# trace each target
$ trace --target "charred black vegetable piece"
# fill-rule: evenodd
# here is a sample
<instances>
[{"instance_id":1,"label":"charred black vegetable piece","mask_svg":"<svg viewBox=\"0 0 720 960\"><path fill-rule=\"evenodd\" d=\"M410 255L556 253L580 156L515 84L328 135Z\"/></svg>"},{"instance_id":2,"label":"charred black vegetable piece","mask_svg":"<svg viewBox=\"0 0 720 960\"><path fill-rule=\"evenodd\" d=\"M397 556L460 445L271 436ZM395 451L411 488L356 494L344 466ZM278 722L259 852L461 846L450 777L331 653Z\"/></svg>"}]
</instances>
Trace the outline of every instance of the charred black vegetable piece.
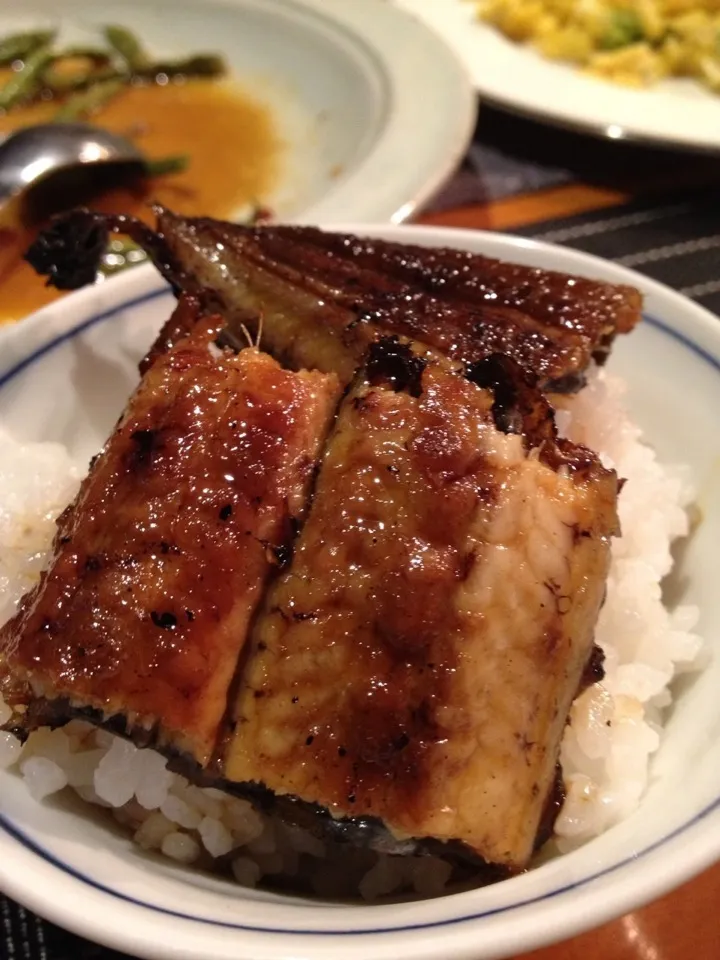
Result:
<instances>
[{"instance_id":1,"label":"charred black vegetable piece","mask_svg":"<svg viewBox=\"0 0 720 960\"><path fill-rule=\"evenodd\" d=\"M46 286L53 286L60 290L76 289L94 282L101 258L107 244L109 233L106 224L85 213L78 211L44 231L26 252L26 259L39 274L48 276Z\"/></svg>"},{"instance_id":2,"label":"charred black vegetable piece","mask_svg":"<svg viewBox=\"0 0 720 960\"><path fill-rule=\"evenodd\" d=\"M169 250L162 235L154 231L143 222L133 217L95 213L83 208L56 217L49 228L43 231L25 253L25 259L39 275L47 277L47 285L62 290L75 290L94 282L112 231L127 235L146 251L161 274L171 285L176 293L182 290L193 293L193 283L185 274Z\"/></svg>"}]
</instances>

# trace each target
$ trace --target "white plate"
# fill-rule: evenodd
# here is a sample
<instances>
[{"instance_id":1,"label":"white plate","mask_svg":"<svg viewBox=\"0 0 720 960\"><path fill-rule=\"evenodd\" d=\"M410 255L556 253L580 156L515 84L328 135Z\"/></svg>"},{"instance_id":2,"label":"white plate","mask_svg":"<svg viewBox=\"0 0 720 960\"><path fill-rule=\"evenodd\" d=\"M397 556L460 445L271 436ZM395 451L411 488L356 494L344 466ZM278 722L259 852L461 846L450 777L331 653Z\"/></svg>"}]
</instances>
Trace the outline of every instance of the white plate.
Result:
<instances>
[{"instance_id":1,"label":"white plate","mask_svg":"<svg viewBox=\"0 0 720 960\"><path fill-rule=\"evenodd\" d=\"M216 878L143 855L103 818L67 801L32 802L19 776L0 772L0 884L7 893L52 920L94 940L141 957L181 960L422 960L484 960L512 955L570 935L637 907L703 869L720 855L720 658L716 656L703 673L680 689L660 750L653 761L651 785L636 814L578 850L497 885L426 902L396 905L348 906L296 900L261 891L246 891ZM499 235L424 228L374 227L364 231L391 239L464 247L508 259L640 286L646 294L647 320L631 336L618 338L610 366L629 380L631 410L664 461L690 464L704 518L684 553L679 578L685 586L684 599L701 607L700 631L716 650L719 643L720 605L716 568L720 528L720 439L716 424L720 400L720 322L709 313L660 285L620 267L565 249ZM143 267L62 300L0 335L0 419L18 438L61 440L83 459L98 449L136 380L135 362L171 309L172 299L151 268Z\"/></svg>"},{"instance_id":2,"label":"white plate","mask_svg":"<svg viewBox=\"0 0 720 960\"><path fill-rule=\"evenodd\" d=\"M0 36L18 29L60 24L65 39L95 40L97 26L118 21L135 29L154 53L174 56L201 49L221 52L238 80L273 111L286 146L278 190L261 200L281 218L320 223L345 219L401 222L436 191L461 159L473 129L476 109L474 92L467 73L452 52L431 30L382 0L209 0L125 0L120 6L113 0L64 0L60 8L55 0L0 0Z\"/></svg>"},{"instance_id":3,"label":"white plate","mask_svg":"<svg viewBox=\"0 0 720 960\"><path fill-rule=\"evenodd\" d=\"M618 139L644 140L675 147L699 150L720 150L720 97L691 80L671 79L647 89L632 89L587 76L571 66L545 59L530 48L511 42L494 29L476 21L474 4L465 0L394 0L398 4L438 31L464 61L470 71L477 89L487 100L507 109L587 132Z\"/></svg>"}]
</instances>

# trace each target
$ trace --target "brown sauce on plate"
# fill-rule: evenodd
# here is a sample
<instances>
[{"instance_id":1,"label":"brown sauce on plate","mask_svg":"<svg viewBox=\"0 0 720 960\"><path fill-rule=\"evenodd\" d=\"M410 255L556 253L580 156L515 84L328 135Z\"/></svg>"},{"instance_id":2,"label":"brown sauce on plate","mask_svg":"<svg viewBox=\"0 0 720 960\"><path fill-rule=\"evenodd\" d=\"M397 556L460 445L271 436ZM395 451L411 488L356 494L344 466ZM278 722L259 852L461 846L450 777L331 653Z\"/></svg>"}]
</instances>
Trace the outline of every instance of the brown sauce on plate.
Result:
<instances>
[{"instance_id":1,"label":"brown sauce on plate","mask_svg":"<svg viewBox=\"0 0 720 960\"><path fill-rule=\"evenodd\" d=\"M153 200L167 205L179 213L227 218L247 203L262 202L277 182L281 144L271 112L236 84L226 81L195 79L184 82L134 87L124 91L90 118L91 122L131 138L150 159L187 154L189 167L182 173L132 183L94 196L87 205L106 212L127 213L153 220L149 205ZM21 256L37 230L19 226L15 211L8 207L0 215L0 324L15 321L63 295L45 287ZM42 103L15 110L0 118L0 136L23 125L48 121L58 108L56 103Z\"/></svg>"}]
</instances>

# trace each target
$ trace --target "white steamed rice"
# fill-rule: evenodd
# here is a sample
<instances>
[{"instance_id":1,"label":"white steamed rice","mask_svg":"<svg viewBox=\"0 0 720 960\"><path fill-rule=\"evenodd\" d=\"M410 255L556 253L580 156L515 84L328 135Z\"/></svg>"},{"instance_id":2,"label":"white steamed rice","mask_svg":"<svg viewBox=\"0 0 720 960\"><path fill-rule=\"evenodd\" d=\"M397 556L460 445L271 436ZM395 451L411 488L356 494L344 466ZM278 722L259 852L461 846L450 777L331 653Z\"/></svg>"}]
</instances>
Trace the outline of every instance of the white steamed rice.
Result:
<instances>
[{"instance_id":1,"label":"white steamed rice","mask_svg":"<svg viewBox=\"0 0 720 960\"><path fill-rule=\"evenodd\" d=\"M661 740L664 709L670 704L672 677L696 664L702 643L692 632L698 612L690 606L669 610L663 604L661 583L672 567L671 543L689 532L687 510L692 493L682 471L661 466L624 409L622 382L603 371L595 372L586 388L557 415L560 427L568 436L600 452L604 462L628 480L619 499L623 537L614 541L611 574L595 639L605 652L606 677L575 701L561 750L568 797L556 823L556 842L561 851L595 836L634 810L647 784L650 758ZM156 850L181 863L228 869L241 885L254 886L263 879L305 877L316 894L335 897L358 893L369 900L404 888L425 897L440 894L450 878L451 866L436 857L394 857L337 847L254 809L249 803L212 789L200 789L167 770L165 759L78 720L62 729L35 731L23 747L11 734L0 733L0 768L16 769L37 801L68 786L86 801L108 807L143 849ZM53 520L72 497L80 475L65 449L55 444L20 445L0 431L0 624L13 613L17 600L35 580L45 560L53 532ZM0 725L11 713L0 698Z\"/></svg>"}]
</instances>

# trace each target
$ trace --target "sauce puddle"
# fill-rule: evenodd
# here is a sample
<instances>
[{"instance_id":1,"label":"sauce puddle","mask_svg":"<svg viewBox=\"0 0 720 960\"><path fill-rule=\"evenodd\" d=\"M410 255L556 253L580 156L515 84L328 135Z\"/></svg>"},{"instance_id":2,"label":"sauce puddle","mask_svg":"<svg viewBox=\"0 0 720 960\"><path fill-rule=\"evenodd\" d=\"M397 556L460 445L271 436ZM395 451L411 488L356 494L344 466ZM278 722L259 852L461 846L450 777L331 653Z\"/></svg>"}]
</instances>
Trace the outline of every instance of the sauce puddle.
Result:
<instances>
[{"instance_id":1,"label":"sauce puddle","mask_svg":"<svg viewBox=\"0 0 720 960\"><path fill-rule=\"evenodd\" d=\"M237 85L227 81L194 79L179 83L130 87L90 118L91 122L132 139L148 158L188 155L189 167L181 173L125 185L82 200L90 207L105 212L128 213L152 222L151 202L159 202L184 215L227 218L246 204L262 203L278 182L282 146L271 112ZM21 257L38 230L21 225L16 206L11 204L0 213L0 324L12 322L64 295L45 286ZM49 121L57 109L57 103L44 103L18 109L0 117L0 136L25 125Z\"/></svg>"}]
</instances>

